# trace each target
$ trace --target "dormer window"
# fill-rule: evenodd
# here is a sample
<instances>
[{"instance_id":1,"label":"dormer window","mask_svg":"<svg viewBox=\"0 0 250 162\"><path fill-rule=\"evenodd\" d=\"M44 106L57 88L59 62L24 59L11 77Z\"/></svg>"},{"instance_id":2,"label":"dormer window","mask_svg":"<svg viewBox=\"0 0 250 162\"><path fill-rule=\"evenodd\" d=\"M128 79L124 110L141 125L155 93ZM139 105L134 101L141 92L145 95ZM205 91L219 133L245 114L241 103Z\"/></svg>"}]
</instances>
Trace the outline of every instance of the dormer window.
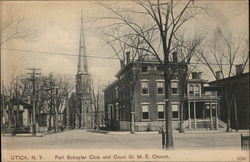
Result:
<instances>
[{"instance_id":1,"label":"dormer window","mask_svg":"<svg viewBox=\"0 0 250 162\"><path fill-rule=\"evenodd\" d=\"M149 70L148 69L147 66L142 66L141 69L142 72L145 73Z\"/></svg>"}]
</instances>

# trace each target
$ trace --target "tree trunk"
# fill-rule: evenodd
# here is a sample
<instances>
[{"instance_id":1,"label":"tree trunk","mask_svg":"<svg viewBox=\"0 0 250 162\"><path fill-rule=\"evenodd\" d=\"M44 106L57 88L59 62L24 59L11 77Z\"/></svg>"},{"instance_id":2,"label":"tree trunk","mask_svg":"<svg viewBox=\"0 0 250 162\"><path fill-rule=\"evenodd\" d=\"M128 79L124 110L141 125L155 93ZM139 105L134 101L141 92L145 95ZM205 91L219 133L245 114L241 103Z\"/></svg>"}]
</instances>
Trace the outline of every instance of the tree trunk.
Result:
<instances>
[{"instance_id":1,"label":"tree trunk","mask_svg":"<svg viewBox=\"0 0 250 162\"><path fill-rule=\"evenodd\" d=\"M96 129L98 133L99 129L99 125L100 127L99 120L99 116L98 112L99 114L99 109L96 115Z\"/></svg>"},{"instance_id":2,"label":"tree trunk","mask_svg":"<svg viewBox=\"0 0 250 162\"><path fill-rule=\"evenodd\" d=\"M230 113L231 115L230 111L230 107L228 107L227 112L227 127L226 131L229 132L231 128L231 126L230 121L231 123L230 118Z\"/></svg>"},{"instance_id":3,"label":"tree trunk","mask_svg":"<svg viewBox=\"0 0 250 162\"><path fill-rule=\"evenodd\" d=\"M55 112L55 118L54 119L55 123L54 121L55 128L55 132L58 132L59 131L58 127L59 129L58 122L58 109L56 107Z\"/></svg>"},{"instance_id":4,"label":"tree trunk","mask_svg":"<svg viewBox=\"0 0 250 162\"><path fill-rule=\"evenodd\" d=\"M133 91L131 95L132 96L133 96L132 98L131 96L131 128L130 133L133 134L135 133L135 112L134 101L134 87L132 87L132 91Z\"/></svg>"},{"instance_id":5,"label":"tree trunk","mask_svg":"<svg viewBox=\"0 0 250 162\"><path fill-rule=\"evenodd\" d=\"M19 104L17 104L16 115L16 128L19 128L21 124L19 123L21 122L19 116Z\"/></svg>"},{"instance_id":6,"label":"tree trunk","mask_svg":"<svg viewBox=\"0 0 250 162\"><path fill-rule=\"evenodd\" d=\"M11 115L12 117L11 112L11 104L9 104L8 109L8 128L10 131L11 127Z\"/></svg>"},{"instance_id":7,"label":"tree trunk","mask_svg":"<svg viewBox=\"0 0 250 162\"><path fill-rule=\"evenodd\" d=\"M183 113L184 107L184 101L182 97L181 96L180 107L180 122L179 129L179 133L184 133L184 126L183 128L184 122L184 118L183 120L184 116L184 111Z\"/></svg>"},{"instance_id":8,"label":"tree trunk","mask_svg":"<svg viewBox=\"0 0 250 162\"><path fill-rule=\"evenodd\" d=\"M166 121L165 125L166 129L166 141L165 139L166 145L166 149L173 149L174 147L172 131L172 109L170 97L171 95L171 84L169 76L170 76L170 72L168 68L169 67L165 65L167 69L164 73L165 83L165 113Z\"/></svg>"},{"instance_id":9,"label":"tree trunk","mask_svg":"<svg viewBox=\"0 0 250 162\"><path fill-rule=\"evenodd\" d=\"M48 129L50 132L51 128L51 122L52 114L50 112L49 117L49 124Z\"/></svg>"},{"instance_id":10,"label":"tree trunk","mask_svg":"<svg viewBox=\"0 0 250 162\"><path fill-rule=\"evenodd\" d=\"M232 102L229 97L226 97L227 109L227 127L226 132L229 132L231 129L231 102ZM228 96L227 94L226 96Z\"/></svg>"},{"instance_id":11,"label":"tree trunk","mask_svg":"<svg viewBox=\"0 0 250 162\"><path fill-rule=\"evenodd\" d=\"M185 70L184 74L182 71L179 71L179 77L180 81L179 85L180 87L179 91L180 97L180 118L179 133L184 133L184 125L183 127L184 123L184 99L187 85L186 82L187 79L186 78L187 75Z\"/></svg>"},{"instance_id":12,"label":"tree trunk","mask_svg":"<svg viewBox=\"0 0 250 162\"><path fill-rule=\"evenodd\" d=\"M236 98L234 95L233 99L234 97L234 104L235 118L235 127L237 133L238 131L238 117L237 113L238 115L237 111L237 107Z\"/></svg>"}]
</instances>

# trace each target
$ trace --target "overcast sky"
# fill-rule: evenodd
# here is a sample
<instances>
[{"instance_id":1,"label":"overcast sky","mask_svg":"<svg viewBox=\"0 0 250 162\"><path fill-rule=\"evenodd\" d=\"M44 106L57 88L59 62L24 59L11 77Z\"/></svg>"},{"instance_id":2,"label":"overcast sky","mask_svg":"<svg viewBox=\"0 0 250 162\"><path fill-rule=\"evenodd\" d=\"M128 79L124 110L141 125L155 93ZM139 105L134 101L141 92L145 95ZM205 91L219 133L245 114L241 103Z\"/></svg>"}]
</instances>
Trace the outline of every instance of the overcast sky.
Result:
<instances>
[{"instance_id":1,"label":"overcast sky","mask_svg":"<svg viewBox=\"0 0 250 162\"><path fill-rule=\"evenodd\" d=\"M2 63L3 77L7 82L12 74L16 75L23 74L27 72L26 68L41 68L44 75L50 72L71 75L74 80L77 69L77 57L72 55L77 55L79 47L80 13L83 10L86 48L88 56L114 57L114 53L100 38L100 31L98 27L104 25L93 21L92 17L100 17L109 13L94 1L54 2L38 2L34 1L28 2L20 1L22 2L1 2L1 17L6 19L9 15L13 14L21 18L25 18L25 27L29 27L33 31L32 35L25 39L12 40L5 44L2 50ZM209 8L209 14L200 16L199 20L189 25L190 30L198 28L205 31L210 35L218 27L233 31L233 33L241 38L248 38L248 1L206 1L198 3ZM89 71L95 80L100 80L101 84L107 84L115 79L114 75L119 69L119 61L115 60L95 58L88 58ZM115 1L104 2L105 3L117 7L128 6L126 7L135 6L125 1L115 2ZM67 55L54 55L42 53L13 51L8 49L15 49L39 51L55 53L62 53ZM206 79L211 79L211 75L207 75Z\"/></svg>"}]
</instances>

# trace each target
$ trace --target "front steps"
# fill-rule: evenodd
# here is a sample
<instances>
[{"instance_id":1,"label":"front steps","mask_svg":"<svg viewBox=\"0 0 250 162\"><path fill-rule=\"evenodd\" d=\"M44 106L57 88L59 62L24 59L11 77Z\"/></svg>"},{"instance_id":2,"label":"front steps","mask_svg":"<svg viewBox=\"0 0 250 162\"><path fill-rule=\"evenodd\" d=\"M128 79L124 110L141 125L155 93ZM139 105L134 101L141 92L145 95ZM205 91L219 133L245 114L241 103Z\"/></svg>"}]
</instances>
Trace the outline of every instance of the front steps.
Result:
<instances>
[{"instance_id":1,"label":"front steps","mask_svg":"<svg viewBox=\"0 0 250 162\"><path fill-rule=\"evenodd\" d=\"M197 125L196 129L195 128L195 123L193 119L191 121L191 130L206 130L211 130L211 129L210 119L197 119L196 121ZM219 119L218 120L218 130L225 129L227 127L226 123L225 123ZM183 126L185 130L189 130L189 121L187 120L185 120ZM214 117L213 122L213 128L212 130L216 130L216 121Z\"/></svg>"}]
</instances>

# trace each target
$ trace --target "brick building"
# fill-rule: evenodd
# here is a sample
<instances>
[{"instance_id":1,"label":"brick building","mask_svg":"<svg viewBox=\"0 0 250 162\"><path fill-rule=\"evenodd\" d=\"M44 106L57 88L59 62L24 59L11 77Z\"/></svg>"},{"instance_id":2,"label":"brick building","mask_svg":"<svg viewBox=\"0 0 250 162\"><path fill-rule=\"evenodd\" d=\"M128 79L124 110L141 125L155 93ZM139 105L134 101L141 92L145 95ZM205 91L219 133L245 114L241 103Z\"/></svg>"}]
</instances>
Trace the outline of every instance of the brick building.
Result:
<instances>
[{"instance_id":1,"label":"brick building","mask_svg":"<svg viewBox=\"0 0 250 162\"><path fill-rule=\"evenodd\" d=\"M131 123L134 122L135 131L142 131L159 130L159 127L165 128L165 118L164 101L165 95L163 66L162 66L157 59L147 58L139 62L130 62L130 55L127 56L126 64L121 61L121 68L116 75L117 80L107 86L104 90L105 113L106 125L109 130L131 130ZM201 78L201 73L194 72L191 79L188 81L187 90L185 98L184 117L184 127L191 130L200 128L211 129L217 129L223 126L223 124L219 119L218 112L219 106L219 97L217 96L217 92L204 86L207 81ZM177 129L179 127L180 115L180 102L178 73L174 72L172 77L171 84L171 97L173 116L173 129ZM171 69L175 69L177 62L177 57L170 65ZM134 119L132 117L134 114Z\"/></svg>"}]
</instances>

